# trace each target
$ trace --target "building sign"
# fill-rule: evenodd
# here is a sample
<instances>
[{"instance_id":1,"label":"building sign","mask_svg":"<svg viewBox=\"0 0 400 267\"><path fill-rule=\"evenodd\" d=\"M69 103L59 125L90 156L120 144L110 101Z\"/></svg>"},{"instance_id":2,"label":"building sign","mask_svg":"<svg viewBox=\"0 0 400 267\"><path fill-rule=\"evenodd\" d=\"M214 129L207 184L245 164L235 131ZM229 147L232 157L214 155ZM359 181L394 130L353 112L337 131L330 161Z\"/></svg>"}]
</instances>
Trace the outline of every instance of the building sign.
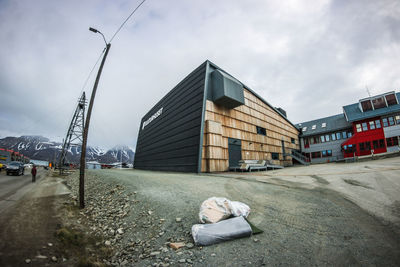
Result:
<instances>
[{"instance_id":1,"label":"building sign","mask_svg":"<svg viewBox=\"0 0 400 267\"><path fill-rule=\"evenodd\" d=\"M155 119L161 115L163 110L163 107L161 108L154 114L148 119L147 120L143 122L142 129L142 130Z\"/></svg>"}]
</instances>

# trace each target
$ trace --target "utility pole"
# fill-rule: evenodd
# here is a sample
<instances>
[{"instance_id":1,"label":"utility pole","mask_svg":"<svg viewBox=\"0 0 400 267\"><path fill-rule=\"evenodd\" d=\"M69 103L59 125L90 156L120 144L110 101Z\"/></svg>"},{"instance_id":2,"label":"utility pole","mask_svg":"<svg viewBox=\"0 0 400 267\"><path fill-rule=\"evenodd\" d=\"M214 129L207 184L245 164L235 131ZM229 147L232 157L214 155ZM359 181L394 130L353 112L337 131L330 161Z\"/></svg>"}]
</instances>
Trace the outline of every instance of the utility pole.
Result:
<instances>
[{"instance_id":1,"label":"utility pole","mask_svg":"<svg viewBox=\"0 0 400 267\"><path fill-rule=\"evenodd\" d=\"M98 71L92 92L88 108L85 124L83 135L80 164L80 169L79 192L79 197L80 207L82 210L85 206L84 197L84 178L86 163L86 152L88 133L91 115L94 101L98 85L104 64L111 46L111 44L106 42L104 35L99 31L93 28L89 28L90 31L101 34L106 44L105 53Z\"/></svg>"}]
</instances>

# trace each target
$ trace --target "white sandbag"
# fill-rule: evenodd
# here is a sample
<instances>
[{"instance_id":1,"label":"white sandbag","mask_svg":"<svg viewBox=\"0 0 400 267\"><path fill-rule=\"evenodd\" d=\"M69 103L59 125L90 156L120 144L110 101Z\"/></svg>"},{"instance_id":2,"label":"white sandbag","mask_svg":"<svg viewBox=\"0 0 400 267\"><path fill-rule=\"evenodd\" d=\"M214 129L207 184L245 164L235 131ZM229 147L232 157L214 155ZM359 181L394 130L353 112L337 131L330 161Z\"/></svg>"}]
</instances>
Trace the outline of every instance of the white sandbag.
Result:
<instances>
[{"instance_id":1,"label":"white sandbag","mask_svg":"<svg viewBox=\"0 0 400 267\"><path fill-rule=\"evenodd\" d=\"M231 206L231 212L233 216L237 217L242 216L246 218L247 218L250 212L250 207L244 203L237 201L232 201L230 202Z\"/></svg>"},{"instance_id":2,"label":"white sandbag","mask_svg":"<svg viewBox=\"0 0 400 267\"><path fill-rule=\"evenodd\" d=\"M230 217L231 215L231 205L230 200L226 199L227 198L215 197L211 197L203 202L200 207L199 218L201 223L215 223L222 220Z\"/></svg>"},{"instance_id":3,"label":"white sandbag","mask_svg":"<svg viewBox=\"0 0 400 267\"><path fill-rule=\"evenodd\" d=\"M250 207L244 203L237 201L231 201L228 199L221 197L211 197L203 202L200 207L199 218L201 223L215 223L233 216L237 217L240 216L247 218L250 212Z\"/></svg>"},{"instance_id":4,"label":"white sandbag","mask_svg":"<svg viewBox=\"0 0 400 267\"><path fill-rule=\"evenodd\" d=\"M205 246L214 244L243 237L248 237L252 235L252 230L250 226L245 219L241 216L225 220L212 224L196 224L192 226L192 236L196 245Z\"/></svg>"}]
</instances>

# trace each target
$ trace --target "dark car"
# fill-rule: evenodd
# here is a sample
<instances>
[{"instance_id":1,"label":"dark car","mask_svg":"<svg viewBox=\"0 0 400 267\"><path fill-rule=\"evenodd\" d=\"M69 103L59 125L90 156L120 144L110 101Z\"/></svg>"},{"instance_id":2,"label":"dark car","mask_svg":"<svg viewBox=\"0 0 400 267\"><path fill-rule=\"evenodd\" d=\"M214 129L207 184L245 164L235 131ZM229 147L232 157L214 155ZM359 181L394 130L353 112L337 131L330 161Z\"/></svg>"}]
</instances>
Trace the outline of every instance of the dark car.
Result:
<instances>
[{"instance_id":1,"label":"dark car","mask_svg":"<svg viewBox=\"0 0 400 267\"><path fill-rule=\"evenodd\" d=\"M6 170L7 175L13 174L20 175L24 175L24 167L23 163L14 161L8 164Z\"/></svg>"}]
</instances>

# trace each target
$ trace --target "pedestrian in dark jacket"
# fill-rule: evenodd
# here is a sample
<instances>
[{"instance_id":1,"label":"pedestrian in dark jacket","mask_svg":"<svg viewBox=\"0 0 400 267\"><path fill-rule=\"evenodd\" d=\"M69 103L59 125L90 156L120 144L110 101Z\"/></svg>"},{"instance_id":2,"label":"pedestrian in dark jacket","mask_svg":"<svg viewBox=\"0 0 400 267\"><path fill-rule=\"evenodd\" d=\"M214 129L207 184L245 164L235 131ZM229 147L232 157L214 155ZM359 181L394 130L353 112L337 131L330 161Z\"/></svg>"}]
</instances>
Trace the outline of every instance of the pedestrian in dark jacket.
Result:
<instances>
[{"instance_id":1,"label":"pedestrian in dark jacket","mask_svg":"<svg viewBox=\"0 0 400 267\"><path fill-rule=\"evenodd\" d=\"M35 182L36 180L36 178L37 170L35 165L34 164L31 171L32 177L32 182Z\"/></svg>"}]
</instances>

